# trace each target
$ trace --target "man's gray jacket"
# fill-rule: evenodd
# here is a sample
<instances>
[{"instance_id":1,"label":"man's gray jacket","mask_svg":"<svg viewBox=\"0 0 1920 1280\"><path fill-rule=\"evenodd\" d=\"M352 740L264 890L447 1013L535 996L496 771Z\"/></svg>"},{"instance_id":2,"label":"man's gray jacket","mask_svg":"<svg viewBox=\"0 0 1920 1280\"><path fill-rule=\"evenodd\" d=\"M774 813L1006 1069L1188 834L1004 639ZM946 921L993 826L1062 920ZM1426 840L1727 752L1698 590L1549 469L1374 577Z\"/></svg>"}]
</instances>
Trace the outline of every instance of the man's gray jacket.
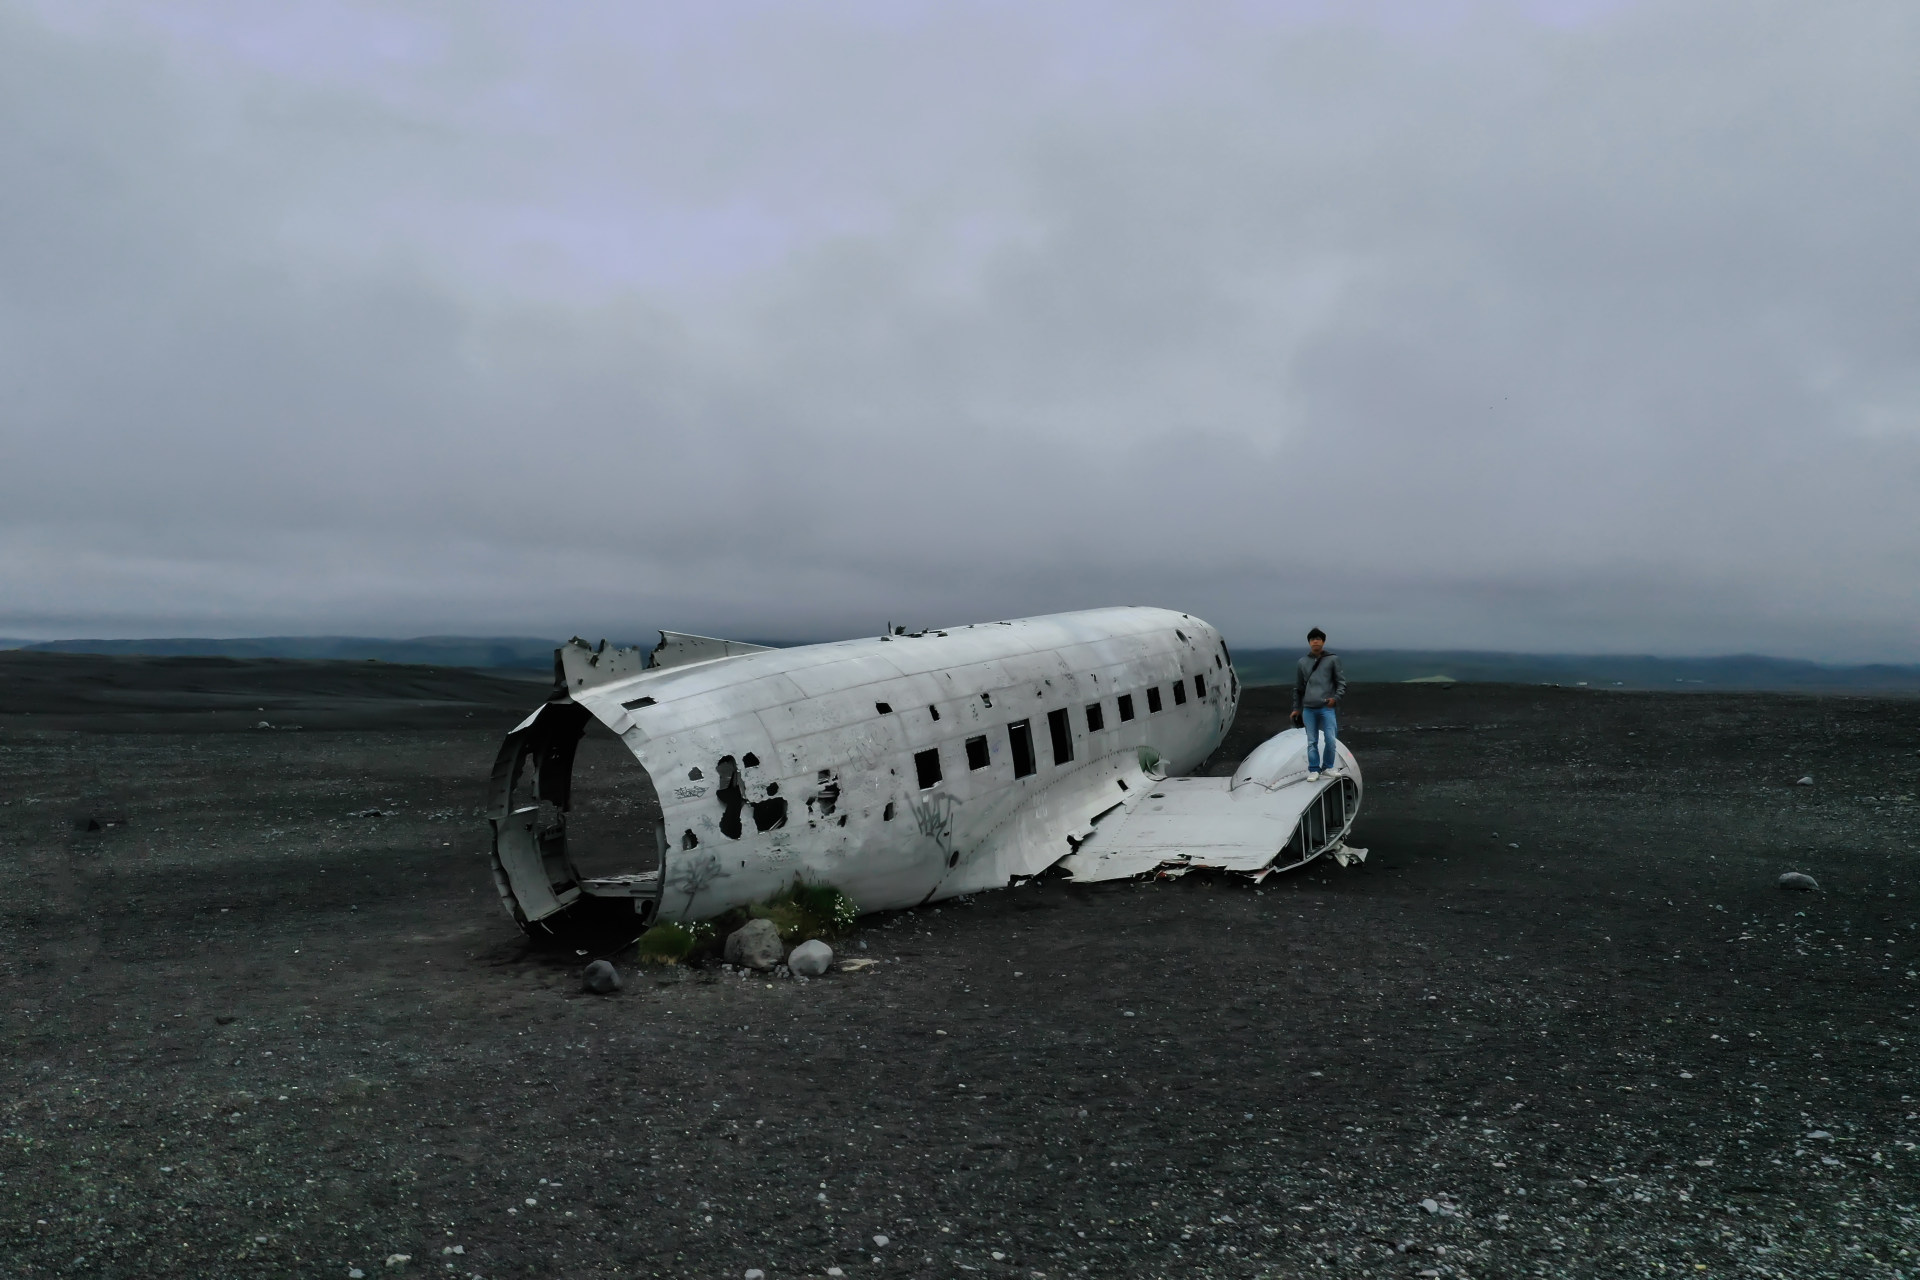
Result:
<instances>
[{"instance_id":1,"label":"man's gray jacket","mask_svg":"<svg viewBox=\"0 0 1920 1280\"><path fill-rule=\"evenodd\" d=\"M1296 713L1304 708L1325 708L1329 699L1344 698L1347 687L1338 656L1329 652L1323 652L1319 659L1304 655L1299 661L1295 682L1292 709Z\"/></svg>"}]
</instances>

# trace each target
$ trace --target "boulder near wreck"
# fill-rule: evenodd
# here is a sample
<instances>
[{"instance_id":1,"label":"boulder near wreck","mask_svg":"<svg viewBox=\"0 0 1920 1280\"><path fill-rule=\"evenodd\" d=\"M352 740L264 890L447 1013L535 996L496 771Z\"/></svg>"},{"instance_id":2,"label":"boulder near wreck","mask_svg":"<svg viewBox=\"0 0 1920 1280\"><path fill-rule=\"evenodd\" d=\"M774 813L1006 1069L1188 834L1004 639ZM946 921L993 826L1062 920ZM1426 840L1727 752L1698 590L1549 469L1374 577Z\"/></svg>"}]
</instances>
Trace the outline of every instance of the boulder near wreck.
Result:
<instances>
[{"instance_id":1,"label":"boulder near wreck","mask_svg":"<svg viewBox=\"0 0 1920 1280\"><path fill-rule=\"evenodd\" d=\"M507 735L494 764L489 807L494 877L507 912L528 932L562 932L585 911L632 911L637 925L701 919L774 895L797 879L834 885L869 912L1017 885L1049 871L1083 882L1215 868L1260 878L1344 849L1363 791L1362 773L1343 743L1338 772L1307 780L1304 734L1292 729L1264 742L1228 777L1186 777L1222 744L1242 695L1228 649L1215 627L1182 612L1128 606L777 649L668 632L652 651L570 643L557 651L554 694ZM595 720L623 743L648 818L615 836L631 871L581 875L569 848L569 825L586 817L574 776L577 745Z\"/></svg>"}]
</instances>

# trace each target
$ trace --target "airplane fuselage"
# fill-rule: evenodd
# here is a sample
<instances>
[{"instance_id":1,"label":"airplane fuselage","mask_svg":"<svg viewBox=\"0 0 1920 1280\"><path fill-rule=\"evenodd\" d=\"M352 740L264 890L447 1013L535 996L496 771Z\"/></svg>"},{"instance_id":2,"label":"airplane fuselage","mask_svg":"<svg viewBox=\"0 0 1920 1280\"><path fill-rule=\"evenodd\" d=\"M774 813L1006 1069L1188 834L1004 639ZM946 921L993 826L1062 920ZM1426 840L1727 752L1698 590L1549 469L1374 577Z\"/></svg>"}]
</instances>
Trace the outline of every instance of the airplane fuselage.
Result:
<instances>
[{"instance_id":1,"label":"airplane fuselage","mask_svg":"<svg viewBox=\"0 0 1920 1280\"><path fill-rule=\"evenodd\" d=\"M1218 630L1187 614L1152 608L1112 608L782 649L752 650L650 670L577 644L557 664L566 687L510 735L495 770L495 865L504 901L524 925L560 912L581 894L631 898L643 919L693 920L766 898L800 878L837 887L865 910L896 908L1007 885L1038 874L1072 852L1098 819L1168 774L1189 773L1216 750L1232 724L1241 689ZM657 832L636 833L636 861L656 865L636 875L581 881L566 861L564 828L573 746L590 715L618 735L657 793L663 819Z\"/></svg>"}]
</instances>

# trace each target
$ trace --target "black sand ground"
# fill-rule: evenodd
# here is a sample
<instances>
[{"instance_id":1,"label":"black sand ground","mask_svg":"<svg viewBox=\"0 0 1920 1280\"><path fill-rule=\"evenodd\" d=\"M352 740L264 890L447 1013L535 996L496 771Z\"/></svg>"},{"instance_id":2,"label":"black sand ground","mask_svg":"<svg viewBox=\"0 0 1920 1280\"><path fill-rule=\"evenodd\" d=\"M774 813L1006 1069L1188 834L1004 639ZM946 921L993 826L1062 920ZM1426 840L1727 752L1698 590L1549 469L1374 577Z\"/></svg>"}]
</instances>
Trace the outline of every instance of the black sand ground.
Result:
<instances>
[{"instance_id":1,"label":"black sand ground","mask_svg":"<svg viewBox=\"0 0 1920 1280\"><path fill-rule=\"evenodd\" d=\"M416 668L0 655L0 984L7 1048L0 1111L0 1273L9 1276L717 1276L883 1275L1906 1276L1920 1275L1920 1083L1914 1072L1920 702L1743 695L1651 695L1518 687L1358 687L1345 721L1370 783L1358 834L1371 859L1252 887L1231 881L1023 889L867 921L847 950L879 965L804 985L700 972L639 973L612 999L579 993L580 956L531 953L500 912L482 860L481 784L501 733L542 696L540 686ZM1254 690L1221 767L1282 723L1277 696ZM1789 868L1820 877L1819 895L1774 888Z\"/></svg>"}]
</instances>

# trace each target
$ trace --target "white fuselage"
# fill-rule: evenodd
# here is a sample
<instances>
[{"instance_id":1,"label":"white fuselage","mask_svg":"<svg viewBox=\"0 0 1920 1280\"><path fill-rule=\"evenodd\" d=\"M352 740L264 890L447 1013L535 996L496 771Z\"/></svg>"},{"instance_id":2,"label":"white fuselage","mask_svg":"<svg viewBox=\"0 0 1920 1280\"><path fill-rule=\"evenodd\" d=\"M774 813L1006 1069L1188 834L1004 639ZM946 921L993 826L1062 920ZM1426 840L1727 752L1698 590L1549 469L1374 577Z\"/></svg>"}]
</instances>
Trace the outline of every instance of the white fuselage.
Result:
<instances>
[{"instance_id":1,"label":"white fuselage","mask_svg":"<svg viewBox=\"0 0 1920 1280\"><path fill-rule=\"evenodd\" d=\"M595 681L584 667L568 667L566 696L615 732L654 781L664 816L656 919L697 919L774 895L798 878L839 888L865 910L889 909L1005 885L1040 872L1070 853L1091 822L1163 775L1193 770L1220 745L1234 717L1240 688L1217 629L1186 614L1153 608L1111 608L743 654Z\"/></svg>"}]
</instances>

